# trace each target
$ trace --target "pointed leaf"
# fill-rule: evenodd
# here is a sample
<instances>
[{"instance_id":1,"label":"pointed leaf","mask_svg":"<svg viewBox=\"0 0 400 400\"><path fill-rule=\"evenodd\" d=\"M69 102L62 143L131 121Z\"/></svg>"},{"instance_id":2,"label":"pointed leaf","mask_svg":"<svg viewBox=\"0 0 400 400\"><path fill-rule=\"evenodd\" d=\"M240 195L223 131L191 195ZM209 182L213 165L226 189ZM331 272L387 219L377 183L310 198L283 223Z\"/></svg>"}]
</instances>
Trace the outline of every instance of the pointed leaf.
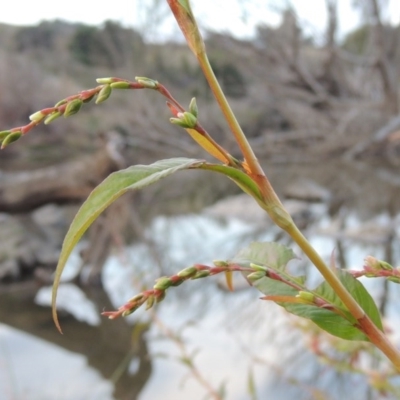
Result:
<instances>
[{"instance_id":1,"label":"pointed leaf","mask_svg":"<svg viewBox=\"0 0 400 400\"><path fill-rule=\"evenodd\" d=\"M286 271L286 266L289 261L296 258L296 257L291 249L278 243L270 242L253 242L246 248L240 251L230 262L246 266L250 266L250 264L254 264L264 266L271 270L275 271L279 276L284 277L286 281L291 282L300 290L308 291L306 287L304 287L305 277L301 276L295 277ZM275 293L278 295L282 293Z\"/></svg>"},{"instance_id":2,"label":"pointed leaf","mask_svg":"<svg viewBox=\"0 0 400 400\"><path fill-rule=\"evenodd\" d=\"M280 296L295 297L300 291L283 282L278 281L267 277L264 277L255 281L252 285L257 288L260 292L268 296Z\"/></svg>"},{"instance_id":3,"label":"pointed leaf","mask_svg":"<svg viewBox=\"0 0 400 400\"><path fill-rule=\"evenodd\" d=\"M186 130L192 138L197 143L208 153L220 161L224 163L229 163L229 157L227 152L212 139L212 138L200 133L194 129L186 128Z\"/></svg>"},{"instance_id":4,"label":"pointed leaf","mask_svg":"<svg viewBox=\"0 0 400 400\"><path fill-rule=\"evenodd\" d=\"M269 297L275 297L280 296L281 300L276 303L285 308L289 312L295 315L311 320L317 325L324 330L335 336L349 340L368 340L364 334L354 326L354 323L330 310L307 304L297 304L290 302L282 302L282 299L286 297L295 297L299 292L298 290L282 282L265 277L254 282L253 285L261 292Z\"/></svg>"},{"instance_id":5,"label":"pointed leaf","mask_svg":"<svg viewBox=\"0 0 400 400\"><path fill-rule=\"evenodd\" d=\"M225 270L225 277L227 286L230 291L233 291L233 272L231 270L227 270L226 272Z\"/></svg>"},{"instance_id":6,"label":"pointed leaf","mask_svg":"<svg viewBox=\"0 0 400 400\"><path fill-rule=\"evenodd\" d=\"M273 269L284 271L288 262L291 260L296 258L292 249L280 244L273 242L253 242L246 248L241 250L234 258L231 262L238 263L251 263L264 265Z\"/></svg>"},{"instance_id":7,"label":"pointed leaf","mask_svg":"<svg viewBox=\"0 0 400 400\"><path fill-rule=\"evenodd\" d=\"M180 170L187 169L204 161L184 158L174 158L176 159L162 160L150 165L137 165L115 172L105 179L100 185L95 188L81 207L73 221L64 240L59 261L56 269L52 295L52 308L53 318L58 329L61 331L57 316L56 307L56 298L61 276L67 260L71 252L84 233L99 215L112 203L129 190L140 189Z\"/></svg>"},{"instance_id":8,"label":"pointed leaf","mask_svg":"<svg viewBox=\"0 0 400 400\"><path fill-rule=\"evenodd\" d=\"M360 330L353 325L348 319L343 318L343 317L328 310L318 308L316 312L310 314L308 309L307 315L310 315L310 317L305 317L311 319L314 323L322 329L334 336L347 340L369 341L368 337Z\"/></svg>"},{"instance_id":9,"label":"pointed leaf","mask_svg":"<svg viewBox=\"0 0 400 400\"><path fill-rule=\"evenodd\" d=\"M273 301L278 303L282 303L289 304L287 303L296 304L305 304L305 300L299 297L287 296L273 295L269 295L261 298L262 300L266 300Z\"/></svg>"},{"instance_id":10,"label":"pointed leaf","mask_svg":"<svg viewBox=\"0 0 400 400\"><path fill-rule=\"evenodd\" d=\"M338 270L337 273L339 278L342 283L359 304L361 307L379 329L383 330L381 318L379 311L374 301L371 296L359 280L353 277L349 272L342 270ZM314 292L316 294L328 301L329 303L334 304L349 314L349 319L353 318L331 287L325 282L323 282L318 286Z\"/></svg>"},{"instance_id":11,"label":"pointed leaf","mask_svg":"<svg viewBox=\"0 0 400 400\"><path fill-rule=\"evenodd\" d=\"M186 13L191 13L190 5L188 1L189 0L178 0L179 4L181 4L181 6L188 12Z\"/></svg>"},{"instance_id":12,"label":"pointed leaf","mask_svg":"<svg viewBox=\"0 0 400 400\"><path fill-rule=\"evenodd\" d=\"M229 166L217 164L203 163L194 168L209 170L223 174L233 180L243 191L251 196L257 200L255 201L262 202L262 196L260 191L257 185L247 174L240 170Z\"/></svg>"},{"instance_id":13,"label":"pointed leaf","mask_svg":"<svg viewBox=\"0 0 400 400\"><path fill-rule=\"evenodd\" d=\"M274 300L288 311L298 316L310 319L320 327L335 336L349 340L368 340L367 336L356 327L357 322L352 316L333 290L325 281L313 291L308 290L304 285L304 277L295 277L286 272L286 264L295 257L291 249L276 243L267 243L257 242L252 244L247 248L240 251L231 262L246 266L252 263L264 266L277 273L277 276L283 278L286 282L266 277L256 280L253 284L259 291L266 295L266 299ZM362 284L350 274L345 271L338 270L338 277L346 288L354 297L378 328L382 330L382 325L379 312L373 300ZM294 300L301 290L309 292L322 299L328 304L333 306L337 312L310 304L299 304Z\"/></svg>"},{"instance_id":14,"label":"pointed leaf","mask_svg":"<svg viewBox=\"0 0 400 400\"><path fill-rule=\"evenodd\" d=\"M173 14L187 42L189 47L194 54L200 54L205 52L205 46L201 36L195 20L191 10L190 3L188 0L167 0Z\"/></svg>"}]
</instances>

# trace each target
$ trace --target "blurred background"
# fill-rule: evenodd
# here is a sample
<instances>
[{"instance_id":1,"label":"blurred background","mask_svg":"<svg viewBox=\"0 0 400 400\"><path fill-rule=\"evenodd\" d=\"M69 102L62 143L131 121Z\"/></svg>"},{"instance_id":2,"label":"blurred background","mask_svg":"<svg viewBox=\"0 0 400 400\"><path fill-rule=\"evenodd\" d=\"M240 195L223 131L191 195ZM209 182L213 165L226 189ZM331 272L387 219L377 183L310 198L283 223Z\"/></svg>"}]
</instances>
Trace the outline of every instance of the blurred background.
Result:
<instances>
[{"instance_id":1,"label":"blurred background","mask_svg":"<svg viewBox=\"0 0 400 400\"><path fill-rule=\"evenodd\" d=\"M278 241L294 248L299 259L289 264L293 272L307 274L311 288L320 281L302 254L232 182L206 172L184 171L142 191L125 195L102 214L71 256L60 287L58 304L63 337L55 330L49 307L51 285L63 238L73 217L92 189L112 172L133 164L147 164L169 157L207 157L183 130L170 124L165 100L152 91L114 91L110 99L102 105L87 104L78 115L39 127L0 153L0 398L8 400L151 399L327 399L351 398L356 400L400 398L398 376L378 353L363 343L340 342L273 305L259 300L260 294L239 277L231 294L219 277L190 282L172 290L155 311L134 313L130 318L110 321L100 316L101 311L116 308L161 276L171 274L194 263L211 263L213 259L228 259L253 240ZM191 1L206 41L211 64L241 124L274 187L301 228L327 262L332 258L340 268L361 269L367 254L399 265L400 159L399 81L400 77L400 4L395 0L269 0ZM134 76L146 76L161 81L184 106L194 97L198 100L200 122L216 140L237 157L241 156L194 58L186 46L165 1L118 1L93 9L75 0L59 7L50 1L25 2L14 0L0 16L0 130L27 124L29 115L79 91L97 86L95 78L113 76L134 80ZM363 279L383 314L387 329L397 346L400 340L399 285Z\"/></svg>"}]
</instances>

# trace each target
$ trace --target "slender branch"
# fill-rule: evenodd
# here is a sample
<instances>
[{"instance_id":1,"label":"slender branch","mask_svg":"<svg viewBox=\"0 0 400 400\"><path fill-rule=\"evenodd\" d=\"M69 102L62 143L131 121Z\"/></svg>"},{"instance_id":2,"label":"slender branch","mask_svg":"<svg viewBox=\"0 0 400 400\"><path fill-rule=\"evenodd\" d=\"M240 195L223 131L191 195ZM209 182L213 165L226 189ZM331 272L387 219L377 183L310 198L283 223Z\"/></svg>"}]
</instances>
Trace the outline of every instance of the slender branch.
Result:
<instances>
[{"instance_id":1,"label":"slender branch","mask_svg":"<svg viewBox=\"0 0 400 400\"><path fill-rule=\"evenodd\" d=\"M167 326L158 318L154 311L152 314L152 319L157 325L162 332L171 340L176 344L180 351L182 355L181 359L185 361L185 365L189 368L190 372L200 385L202 385L207 391L210 397L215 400L223 400L223 398L214 388L210 383L203 375L194 362L193 357L188 351L183 340L178 336Z\"/></svg>"},{"instance_id":2,"label":"slender branch","mask_svg":"<svg viewBox=\"0 0 400 400\"><path fill-rule=\"evenodd\" d=\"M397 86L392 73L385 50L385 39L384 28L382 22L379 4L378 4L377 0L371 0L372 14L374 21L374 42L376 54L377 54L376 65L380 73L386 100L387 107L395 114L398 112L398 97L396 88Z\"/></svg>"},{"instance_id":3,"label":"slender branch","mask_svg":"<svg viewBox=\"0 0 400 400\"><path fill-rule=\"evenodd\" d=\"M300 247L316 267L331 286L346 306L352 315L358 320L364 317L365 312L347 290L332 269L328 267L319 255L304 236L294 224L293 226L286 231Z\"/></svg>"},{"instance_id":4,"label":"slender branch","mask_svg":"<svg viewBox=\"0 0 400 400\"><path fill-rule=\"evenodd\" d=\"M19 139L35 127L41 123L48 124L62 116L67 117L79 112L84 103L88 103L97 95L96 104L102 103L110 97L113 89L149 89L157 91L168 100L167 104L172 114L176 118L172 118L171 122L175 121L184 122L180 120L186 115L185 109L172 95L165 86L154 80L143 77L136 77L136 82L114 77L96 79L101 85L91 89L84 90L74 95L72 95L58 102L55 106L46 108L38 111L30 116L31 122L26 125L17 127L0 132L0 143L2 149ZM189 126L182 125L193 139L207 152L225 164L240 168L240 162L230 155L223 147L219 145L201 125L197 120L197 116L190 115L194 121L191 129L187 129Z\"/></svg>"},{"instance_id":5,"label":"slender branch","mask_svg":"<svg viewBox=\"0 0 400 400\"><path fill-rule=\"evenodd\" d=\"M213 71L206 53L205 52L197 55L198 60L202 70L216 99L237 142L252 174L260 176L264 176L265 175L254 153L231 108L225 96Z\"/></svg>"},{"instance_id":6,"label":"slender branch","mask_svg":"<svg viewBox=\"0 0 400 400\"><path fill-rule=\"evenodd\" d=\"M343 302L353 316L356 318L359 325L362 330L368 337L374 345L380 349L391 361L398 370L400 370L400 353L391 343L382 331L377 328L377 327L365 313L364 311L343 285L334 272L334 271L327 266L319 255L295 225L293 224L291 228L286 231L300 247L311 261L317 268L339 297Z\"/></svg>"},{"instance_id":7,"label":"slender branch","mask_svg":"<svg viewBox=\"0 0 400 400\"><path fill-rule=\"evenodd\" d=\"M290 216L281 203L258 161L231 108L225 96L213 71L204 48L195 54L206 78L237 142L241 150L248 168L244 165L250 176L257 182L264 197L264 202L259 202L260 206L265 209L271 218L276 224L287 232L300 247L334 290L357 321L365 333L376 346L392 361L396 368L400 370L400 354L389 341L387 338L369 318L359 304L343 285L334 272L326 264L297 227Z\"/></svg>"}]
</instances>

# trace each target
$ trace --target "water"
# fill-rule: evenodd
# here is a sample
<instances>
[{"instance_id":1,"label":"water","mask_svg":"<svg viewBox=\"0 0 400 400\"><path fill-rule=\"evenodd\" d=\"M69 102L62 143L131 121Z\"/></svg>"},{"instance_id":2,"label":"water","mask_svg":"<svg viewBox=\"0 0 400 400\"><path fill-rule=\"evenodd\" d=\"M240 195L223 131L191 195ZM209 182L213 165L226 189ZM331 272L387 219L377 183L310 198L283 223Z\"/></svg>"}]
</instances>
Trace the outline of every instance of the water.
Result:
<instances>
[{"instance_id":1,"label":"water","mask_svg":"<svg viewBox=\"0 0 400 400\"><path fill-rule=\"evenodd\" d=\"M86 358L79 354L67 351L60 347L52 344L16 329L11 328L0 323L0 399L33 400L67 400L71 399L82 400L113 400L113 385L99 374L95 369L88 366Z\"/></svg>"},{"instance_id":2,"label":"water","mask_svg":"<svg viewBox=\"0 0 400 400\"><path fill-rule=\"evenodd\" d=\"M236 282L237 292L230 293L223 289L223 277L215 277L202 281L190 281L179 287L170 289L166 298L157 309L156 314L139 310L129 318L130 326L121 321L107 321L98 317L105 303L68 282L60 286L59 306L77 317L76 327L68 331L71 326L70 318L62 316L61 321L66 335L61 336L54 332L46 341L42 340L45 325L47 330L54 329L49 318L49 309L42 306L49 303L49 288L42 288L36 295L36 303L28 314L39 324L30 335L4 324L0 325L0 357L3 361L0 368L0 399L103 399L126 398L175 400L204 398L209 390L193 376L183 359L189 357L206 383L216 390L224 390L228 399L240 400L249 398L249 378L253 379L259 398L308 399L315 386L323 391L334 386L336 399L352 390L352 399L366 399L366 377L353 375L345 379L326 367L320 366L307 348L306 340L293 323L298 320L284 313L276 304L259 301L260 294L247 286L239 275ZM226 259L232 257L238 249L245 246L252 240L271 240L280 232L274 228L263 229L264 222L256 224L233 219L221 220L203 214L174 217L156 217L147 231L147 236L153 240L151 248L139 243L109 257L103 272L103 282L111 301L106 308L118 307L140 290L142 283L151 284L157 276L171 274L195 262L211 264L212 259ZM348 266L352 268L361 267L363 258L369 254L384 258L382 235L378 243L364 234L355 235L355 230L366 226L355 214L347 218L347 228L341 233L342 247ZM323 215L326 210L320 205L313 208L315 222L307 228L311 241L323 257L328 260L338 243L338 236L334 231L334 221ZM391 285L387 318L393 329L393 336L398 341L400 329L396 306L399 296L398 285ZM2 314L1 320L12 327L18 325L15 320L27 306L18 307L8 298L10 304L14 304L17 310L11 310L12 321ZM366 285L376 298L382 295L382 282L364 279ZM389 219L383 214L370 221L375 229L387 227ZM291 266L300 272L309 268L303 259ZM114 384L118 387L131 380L128 390L119 388L117 395L113 394ZM125 325L118 332L119 337L110 330L117 323ZM80 350L65 344L66 339L72 343L82 341ZM73 257L69 265L71 276L77 259ZM310 282L317 282L317 274L310 274ZM400 251L397 242L394 248L395 258ZM119 360L110 360L113 353L119 354ZM103 368L106 363L114 363L112 369ZM137 334L141 339L132 340ZM172 340L177 334L179 341Z\"/></svg>"}]
</instances>

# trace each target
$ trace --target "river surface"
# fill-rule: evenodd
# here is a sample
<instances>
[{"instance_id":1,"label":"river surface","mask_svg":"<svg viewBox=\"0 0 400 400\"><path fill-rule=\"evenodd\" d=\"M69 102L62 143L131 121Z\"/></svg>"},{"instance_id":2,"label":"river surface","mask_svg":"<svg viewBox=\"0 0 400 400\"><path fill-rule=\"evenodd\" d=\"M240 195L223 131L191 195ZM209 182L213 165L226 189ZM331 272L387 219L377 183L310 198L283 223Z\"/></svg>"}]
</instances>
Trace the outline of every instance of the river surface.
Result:
<instances>
[{"instance_id":1,"label":"river surface","mask_svg":"<svg viewBox=\"0 0 400 400\"><path fill-rule=\"evenodd\" d=\"M37 286L30 282L12 285L1 292L0 337L0 399L11 400L106 400L117 399L164 400L205 399L214 390L225 394L225 399L317 399L315 389L321 390L325 399L349 398L357 400L371 399L364 375L338 373L328 366L320 365L308 347L306 336L296 326L298 320L285 313L275 304L259 300L261 294L249 286L239 274L234 281L236 290L232 293L227 290L221 276L187 282L179 287L170 289L165 300L153 311L140 310L125 320L110 321L98 316L102 310L119 306L159 276L172 274L194 263L211 263L215 259L228 259L253 240L276 241L290 245L290 241L250 204L236 214L237 199L197 214L154 218L145 231L146 243L138 243L114 252L107 260L102 275L104 289L86 288L67 281L60 286L58 303L64 335L59 335L52 324L49 308L50 288ZM372 206L366 206L370 199L355 207L355 196L363 201L364 188L359 167L354 174L347 175L348 190L343 189L338 198L348 197L333 214L327 201L308 203L288 200L288 205L295 213L307 236L320 254L328 263L332 256L345 268L360 269L367 254L400 264L400 216L396 205L388 209L389 199L382 186L390 185L393 199L390 204L397 204L399 191L393 171L383 179L376 170L366 176L377 184L370 186L379 200ZM361 279L379 305L385 299L385 319L391 327L393 340L400 345L399 299L400 285L390 284L388 289L381 280ZM299 259L289 264L296 273L308 273L310 285L314 286L319 280L297 247L293 247ZM64 277L71 278L76 272L80 257L77 250L70 259ZM273 179L294 179L295 171L283 178L278 172ZM318 171L312 171L312 179L319 184ZM357 184L360 190L357 196L354 188ZM219 210L228 210L227 216ZM335 182L329 190L334 191Z\"/></svg>"}]
</instances>

